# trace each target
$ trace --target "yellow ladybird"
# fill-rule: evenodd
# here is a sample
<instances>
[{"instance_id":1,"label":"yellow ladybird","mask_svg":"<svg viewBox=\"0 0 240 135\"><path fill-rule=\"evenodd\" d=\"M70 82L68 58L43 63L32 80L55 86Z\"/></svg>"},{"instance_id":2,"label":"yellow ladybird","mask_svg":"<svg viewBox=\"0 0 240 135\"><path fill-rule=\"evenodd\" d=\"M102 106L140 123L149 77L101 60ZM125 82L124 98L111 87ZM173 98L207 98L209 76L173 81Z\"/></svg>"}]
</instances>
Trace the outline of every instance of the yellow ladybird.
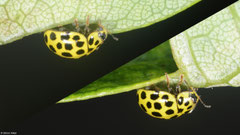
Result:
<instances>
[{"instance_id":1,"label":"yellow ladybird","mask_svg":"<svg viewBox=\"0 0 240 135\"><path fill-rule=\"evenodd\" d=\"M205 107L210 108L210 106L206 105L202 102L200 98L197 94L194 88L191 87L189 90L181 90L180 87L182 80L180 82L174 91L173 89L169 88L169 79L166 73L168 88L166 89L158 89L160 88L155 89L154 90L152 86L152 89L140 89L137 91L137 95L138 103L142 110L151 116L156 118L165 119L169 119L178 117L183 115L184 114L190 113L193 111L197 104L199 100L200 100Z\"/></svg>"},{"instance_id":2,"label":"yellow ladybird","mask_svg":"<svg viewBox=\"0 0 240 135\"><path fill-rule=\"evenodd\" d=\"M83 56L91 54L93 52L99 48L104 42L107 38L108 34L108 32L100 23L91 25L94 27L92 31L90 31L89 25L89 15L88 15L86 20L86 24L84 29L80 29L79 24L77 19L74 20L76 21L72 24L75 26L75 31L63 31L52 30L48 30L44 32L44 36L45 42L49 49L56 54L62 57L67 58L77 59ZM117 38L110 34L113 38L113 39L118 40ZM63 30L66 27L62 27Z\"/></svg>"},{"instance_id":3,"label":"yellow ladybird","mask_svg":"<svg viewBox=\"0 0 240 135\"><path fill-rule=\"evenodd\" d=\"M83 34L76 32L71 31L71 32L64 31L50 30L46 30L44 34L44 39L47 46L51 51L60 56L66 58L71 58L76 59L88 54L88 43L86 38Z\"/></svg>"},{"instance_id":4,"label":"yellow ladybird","mask_svg":"<svg viewBox=\"0 0 240 135\"><path fill-rule=\"evenodd\" d=\"M157 91L153 90L139 89L137 92L138 103L139 105L142 109L144 111L148 114L153 117L164 119L169 119L178 117L186 113L191 113L192 111L195 107L198 101L198 100L194 93L192 92L188 92L188 91L180 93L176 96L168 92L164 91Z\"/></svg>"}]
</instances>

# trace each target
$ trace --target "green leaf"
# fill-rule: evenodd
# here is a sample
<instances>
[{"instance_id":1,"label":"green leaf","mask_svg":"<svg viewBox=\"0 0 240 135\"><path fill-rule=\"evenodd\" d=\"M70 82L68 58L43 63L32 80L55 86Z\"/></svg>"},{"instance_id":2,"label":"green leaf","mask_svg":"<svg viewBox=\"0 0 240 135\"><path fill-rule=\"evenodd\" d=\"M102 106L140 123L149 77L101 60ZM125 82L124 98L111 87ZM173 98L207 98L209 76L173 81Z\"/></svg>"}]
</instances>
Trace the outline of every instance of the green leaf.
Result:
<instances>
[{"instance_id":1,"label":"green leaf","mask_svg":"<svg viewBox=\"0 0 240 135\"><path fill-rule=\"evenodd\" d=\"M170 40L173 54L175 60L179 68L179 72L184 73L185 77L192 86L200 88L201 87L226 86L240 86L240 1L221 11L205 20L182 33L176 36Z\"/></svg>"},{"instance_id":2,"label":"green leaf","mask_svg":"<svg viewBox=\"0 0 240 135\"><path fill-rule=\"evenodd\" d=\"M166 78L163 77L159 78L166 72L170 73L176 71L177 68L173 59L171 53L169 42L166 42L161 45L142 55L136 58L132 61L122 66L116 70L108 74L78 91L60 101L61 102L68 102L78 100L83 100L102 96L115 94L128 91L146 86L160 81Z\"/></svg>"},{"instance_id":3,"label":"green leaf","mask_svg":"<svg viewBox=\"0 0 240 135\"><path fill-rule=\"evenodd\" d=\"M44 31L48 29L56 27L60 25L64 25L73 23L76 18L78 19L80 24L85 24L87 14L90 15L90 23L97 23L100 19L102 24L112 33L118 33L147 26L160 21L168 18L182 11L196 3L201 0L157 0L153 1L145 0L49 0L0 0L0 45L12 42L25 36Z\"/></svg>"},{"instance_id":4,"label":"green leaf","mask_svg":"<svg viewBox=\"0 0 240 135\"><path fill-rule=\"evenodd\" d=\"M166 42L162 45L157 47L132 61L131 62L108 74L84 88L67 97L60 101L60 103L87 99L125 92L147 86L164 81L165 79L164 72L170 73L171 82L176 83L179 81L179 75L184 74L185 78L190 85L197 88L203 87L226 86L240 86L240 10L240 2L238 2L233 5L223 10L185 31L174 37L170 41L171 51L169 47L169 42ZM174 57L174 61L172 58L172 53ZM176 61L177 67L174 65Z\"/></svg>"}]
</instances>

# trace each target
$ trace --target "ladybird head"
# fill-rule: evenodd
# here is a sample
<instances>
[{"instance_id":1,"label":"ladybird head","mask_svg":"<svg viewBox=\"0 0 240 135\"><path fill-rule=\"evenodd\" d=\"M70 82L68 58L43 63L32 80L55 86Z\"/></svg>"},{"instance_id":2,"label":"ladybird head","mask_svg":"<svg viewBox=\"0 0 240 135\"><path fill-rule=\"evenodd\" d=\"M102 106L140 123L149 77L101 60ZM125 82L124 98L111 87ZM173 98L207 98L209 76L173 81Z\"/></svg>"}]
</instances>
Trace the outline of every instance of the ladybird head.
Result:
<instances>
[{"instance_id":1,"label":"ladybird head","mask_svg":"<svg viewBox=\"0 0 240 135\"><path fill-rule=\"evenodd\" d=\"M105 40L107 37L106 33L102 32L104 33L100 32L99 31L98 36L103 40Z\"/></svg>"},{"instance_id":2,"label":"ladybird head","mask_svg":"<svg viewBox=\"0 0 240 135\"><path fill-rule=\"evenodd\" d=\"M178 103L178 107L180 111L181 110L179 113L179 115L188 114L186 113L191 113L194 109L195 108L198 101L198 99L194 93L190 91L185 91L180 93L179 93L176 98L177 98Z\"/></svg>"},{"instance_id":3,"label":"ladybird head","mask_svg":"<svg viewBox=\"0 0 240 135\"><path fill-rule=\"evenodd\" d=\"M107 31L103 26L99 24L99 26L97 30L98 31L98 35L103 41L106 40L107 36Z\"/></svg>"}]
</instances>

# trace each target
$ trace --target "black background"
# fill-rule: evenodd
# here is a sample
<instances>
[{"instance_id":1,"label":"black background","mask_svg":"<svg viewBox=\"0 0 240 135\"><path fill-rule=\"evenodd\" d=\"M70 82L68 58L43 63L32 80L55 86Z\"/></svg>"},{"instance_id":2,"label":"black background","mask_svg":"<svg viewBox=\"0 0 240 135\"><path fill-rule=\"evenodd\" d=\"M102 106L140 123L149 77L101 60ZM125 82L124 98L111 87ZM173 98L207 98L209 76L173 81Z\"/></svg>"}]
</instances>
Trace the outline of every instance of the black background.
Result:
<instances>
[{"instance_id":1,"label":"black background","mask_svg":"<svg viewBox=\"0 0 240 135\"><path fill-rule=\"evenodd\" d=\"M49 134L53 133L58 134L71 133L69 134L87 132L92 133L96 131L102 134L111 133L146 133L175 132L179 130L186 133L196 131L198 126L200 131L207 129L219 130L216 126L234 129L234 124L226 124L230 121L226 116L230 117L230 113L222 113L223 110L232 113L237 114L237 97L233 98L233 95L237 96L236 91L231 92L229 88L222 90L215 90L203 95L214 107L211 109L206 109L200 106L188 117L167 121L153 119L142 113L135 102L135 93L134 91L117 95L66 104L62 104L54 105L54 103L71 93L81 88L100 77L157 45L221 9L232 3L234 1L219 1L217 6L215 2L209 1L204 1L189 9L167 20L149 27L115 35L121 40L117 41L109 38L100 49L89 56L78 60L73 60L63 59L50 52L44 44L43 40L42 33L29 36L23 39L1 47L0 52L1 70L0 103L1 107L0 118L0 127L6 127L11 131L18 131L19 134ZM51 107L46 110L35 115L34 114L51 105ZM226 102L230 102L231 106L227 105ZM24 125L21 121L25 120Z\"/></svg>"},{"instance_id":2,"label":"black background","mask_svg":"<svg viewBox=\"0 0 240 135\"><path fill-rule=\"evenodd\" d=\"M202 99L206 104L210 104L213 108L204 108L200 101L193 112L178 118L169 120L164 120L153 118L144 113L137 104L136 91L129 92L115 95L78 102L74 102L65 104L58 104L50 107L46 110L36 115L21 125L19 132L28 135L39 135L46 134L44 135L56 134L54 135L92 134L96 133L105 135L120 134L118 135L127 134L137 134L144 135L165 134L221 134L225 133L229 134L233 133L237 134L239 130L239 126L240 116L239 118L240 111L239 102L240 88L221 87L223 88L205 89L200 89L198 93L200 94Z\"/></svg>"}]
</instances>

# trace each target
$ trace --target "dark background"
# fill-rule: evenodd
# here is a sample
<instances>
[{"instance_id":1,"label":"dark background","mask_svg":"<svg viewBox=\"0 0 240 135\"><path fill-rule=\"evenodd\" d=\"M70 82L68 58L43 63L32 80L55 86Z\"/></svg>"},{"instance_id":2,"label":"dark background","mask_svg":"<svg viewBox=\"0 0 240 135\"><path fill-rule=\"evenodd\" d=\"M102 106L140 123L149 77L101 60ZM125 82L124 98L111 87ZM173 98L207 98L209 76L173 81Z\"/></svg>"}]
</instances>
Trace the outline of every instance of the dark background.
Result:
<instances>
[{"instance_id":1,"label":"dark background","mask_svg":"<svg viewBox=\"0 0 240 135\"><path fill-rule=\"evenodd\" d=\"M198 126L200 130L211 129L217 130L215 126L222 126L229 122L226 116L230 116L226 112L219 115L219 111L225 111L236 114L238 110L233 111L232 107L237 108L236 98L231 97L238 91L223 90L214 90L206 94L202 94L213 107L212 109L205 109L199 104L194 113L187 117L169 121L157 120L149 117L140 111L135 101L135 93L134 91L117 95L66 104L61 104L55 105L55 102L90 83L100 77L148 50L172 37L177 34L230 4L235 1L223 1L217 3L210 1L204 1L181 13L167 20L148 27L116 35L120 40L116 42L110 36L100 49L89 56L78 60L73 60L63 59L50 52L44 44L43 40L42 33L36 34L29 36L5 46L1 46L0 53L1 68L0 103L1 108L0 115L0 127L5 131L18 131L19 134L54 134L93 132L96 131L102 134L115 132L120 133L154 133L183 131L187 133L189 132L193 133ZM40 112L47 107L49 107L46 111ZM232 124L227 124L226 129ZM223 92L228 91L227 95ZM233 125L229 127L233 129ZM226 104L226 102L232 105ZM224 102L224 104L219 103Z\"/></svg>"},{"instance_id":2,"label":"dark background","mask_svg":"<svg viewBox=\"0 0 240 135\"><path fill-rule=\"evenodd\" d=\"M239 118L240 110L239 104L240 102L240 88L221 87L223 88L205 89L200 89L198 93L200 94L202 99L206 104L210 104L213 108L204 108L200 101L193 112L178 118L169 120L164 120L153 118L144 113L137 104L136 95L136 91L129 92L106 97L87 100L85 101L54 105L34 116L19 127L19 133L26 135L53 135L51 134L62 135L87 134L93 134L95 133L105 135L119 134L120 135L129 134L136 135L173 134L177 135L182 134L214 134L212 135L221 134L229 134L233 133L238 134L240 117Z\"/></svg>"}]
</instances>

